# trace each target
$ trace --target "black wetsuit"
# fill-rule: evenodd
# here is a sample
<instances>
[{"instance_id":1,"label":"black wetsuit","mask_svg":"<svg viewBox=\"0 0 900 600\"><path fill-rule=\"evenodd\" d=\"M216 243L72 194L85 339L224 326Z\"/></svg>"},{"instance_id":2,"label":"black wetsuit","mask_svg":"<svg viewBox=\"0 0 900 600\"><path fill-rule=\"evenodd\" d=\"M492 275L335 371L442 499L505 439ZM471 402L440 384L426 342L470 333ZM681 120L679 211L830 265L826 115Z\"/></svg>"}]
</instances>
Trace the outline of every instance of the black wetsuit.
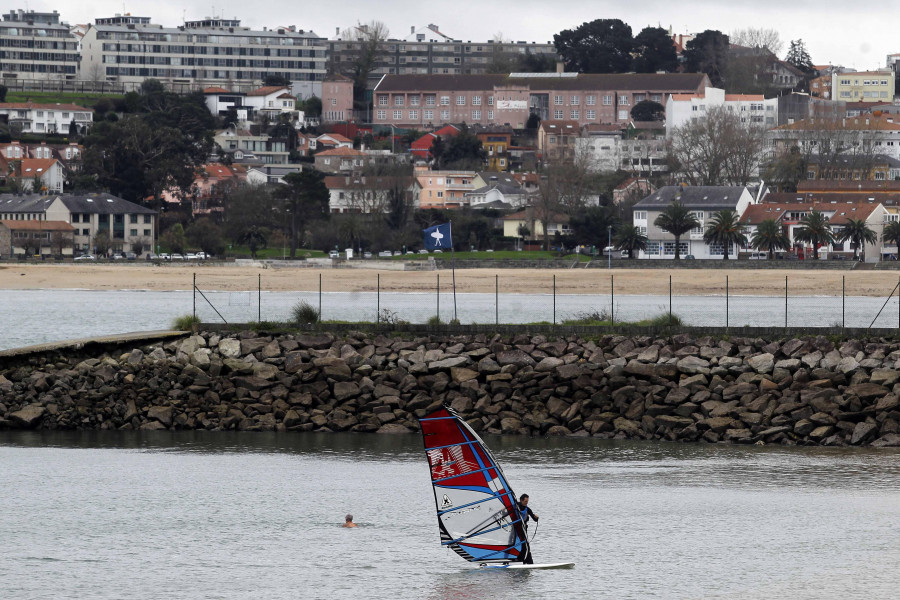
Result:
<instances>
[{"instance_id":1,"label":"black wetsuit","mask_svg":"<svg viewBox=\"0 0 900 600\"><path fill-rule=\"evenodd\" d=\"M530 546L527 540L527 530L529 518L533 518L536 523L539 519L530 508L519 503L518 506L522 520L526 539L523 545L520 557L521 562L525 564L533 564L533 560L531 555Z\"/></svg>"}]
</instances>

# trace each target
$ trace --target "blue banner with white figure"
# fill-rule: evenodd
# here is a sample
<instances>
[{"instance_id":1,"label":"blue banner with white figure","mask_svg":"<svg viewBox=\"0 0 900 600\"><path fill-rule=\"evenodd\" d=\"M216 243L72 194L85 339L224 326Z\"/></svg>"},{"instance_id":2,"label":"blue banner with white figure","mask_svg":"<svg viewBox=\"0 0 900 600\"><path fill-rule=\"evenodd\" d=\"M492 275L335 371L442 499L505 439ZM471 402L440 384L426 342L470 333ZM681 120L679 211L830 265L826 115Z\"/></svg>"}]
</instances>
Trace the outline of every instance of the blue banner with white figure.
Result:
<instances>
[{"instance_id":1,"label":"blue banner with white figure","mask_svg":"<svg viewBox=\"0 0 900 600\"><path fill-rule=\"evenodd\" d=\"M452 249L451 223L444 223L423 230L424 232L424 245L426 250L445 249Z\"/></svg>"}]
</instances>

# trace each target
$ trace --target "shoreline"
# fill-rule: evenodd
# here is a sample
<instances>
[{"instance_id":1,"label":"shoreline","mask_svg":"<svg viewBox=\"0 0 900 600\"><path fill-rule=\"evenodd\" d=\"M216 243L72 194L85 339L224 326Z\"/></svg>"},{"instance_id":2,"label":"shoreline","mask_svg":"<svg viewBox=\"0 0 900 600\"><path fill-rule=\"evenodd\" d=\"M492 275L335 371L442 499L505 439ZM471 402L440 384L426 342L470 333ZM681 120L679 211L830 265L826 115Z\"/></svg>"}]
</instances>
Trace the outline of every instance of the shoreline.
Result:
<instances>
[{"instance_id":1,"label":"shoreline","mask_svg":"<svg viewBox=\"0 0 900 600\"><path fill-rule=\"evenodd\" d=\"M727 286L729 296L784 296L786 277L789 296L841 297L844 288L846 296L888 297L897 283L896 274L878 271L823 271L723 269L617 269L613 271L570 269L466 269L455 272L457 293L491 293L537 295L553 295L582 294L609 295L612 287L617 296L668 295L670 277L674 296L725 296ZM451 290L452 272L448 270L428 271L404 271L371 269L291 268L269 269L229 265L152 265L0 264L0 290L157 291L192 291L195 274L199 290L238 291L256 290L259 283L264 292L318 291L321 276L322 292L410 292L433 293L439 283L441 290Z\"/></svg>"}]
</instances>

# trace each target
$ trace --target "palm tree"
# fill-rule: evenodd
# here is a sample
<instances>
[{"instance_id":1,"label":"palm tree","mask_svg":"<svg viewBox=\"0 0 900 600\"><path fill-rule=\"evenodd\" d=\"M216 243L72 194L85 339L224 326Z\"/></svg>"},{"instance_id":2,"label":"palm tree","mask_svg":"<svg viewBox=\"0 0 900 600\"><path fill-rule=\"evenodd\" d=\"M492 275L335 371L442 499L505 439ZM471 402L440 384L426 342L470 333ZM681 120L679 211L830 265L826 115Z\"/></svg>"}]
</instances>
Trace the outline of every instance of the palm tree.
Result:
<instances>
[{"instance_id":1,"label":"palm tree","mask_svg":"<svg viewBox=\"0 0 900 600\"><path fill-rule=\"evenodd\" d=\"M646 250L648 237L641 232L639 227L635 226L624 226L620 231L615 238L615 242L616 248L623 250L627 250L629 255L629 259L634 259L634 250Z\"/></svg>"},{"instance_id":2,"label":"palm tree","mask_svg":"<svg viewBox=\"0 0 900 600\"><path fill-rule=\"evenodd\" d=\"M782 227L773 219L766 219L759 224L751 237L750 243L755 249L760 250L766 249L770 261L774 258L774 251L780 249L785 250L789 249L791 245L788 237L784 232Z\"/></svg>"},{"instance_id":3,"label":"palm tree","mask_svg":"<svg viewBox=\"0 0 900 600\"><path fill-rule=\"evenodd\" d=\"M847 222L838 236L837 239L842 242L850 240L854 249L854 260L858 259L858 252L862 247L862 260L865 260L865 243L873 244L877 243L877 235L866 223L864 219L856 219L848 218Z\"/></svg>"},{"instance_id":4,"label":"palm tree","mask_svg":"<svg viewBox=\"0 0 900 600\"><path fill-rule=\"evenodd\" d=\"M735 210L727 209L723 209L713 214L708 225L703 237L706 244L718 243L723 245L723 260L727 260L731 249L734 245L743 246L747 244L747 238L739 221L739 216Z\"/></svg>"},{"instance_id":5,"label":"palm tree","mask_svg":"<svg viewBox=\"0 0 900 600\"><path fill-rule=\"evenodd\" d=\"M700 223L691 211L688 210L682 203L675 201L670 204L667 208L658 215L654 222L655 226L671 234L675 237L675 260L680 260L680 239L683 234L688 232L692 229L700 227Z\"/></svg>"},{"instance_id":6,"label":"palm tree","mask_svg":"<svg viewBox=\"0 0 900 600\"><path fill-rule=\"evenodd\" d=\"M799 241L811 243L814 251L814 258L818 259L818 249L820 245L829 244L834 241L834 235L830 223L825 215L817 210L813 210L801 219L799 224L802 226L795 231L795 239Z\"/></svg>"},{"instance_id":7,"label":"palm tree","mask_svg":"<svg viewBox=\"0 0 900 600\"><path fill-rule=\"evenodd\" d=\"M882 236L882 242L893 242L898 248L898 254L900 254L900 222L894 221L885 224Z\"/></svg>"}]
</instances>

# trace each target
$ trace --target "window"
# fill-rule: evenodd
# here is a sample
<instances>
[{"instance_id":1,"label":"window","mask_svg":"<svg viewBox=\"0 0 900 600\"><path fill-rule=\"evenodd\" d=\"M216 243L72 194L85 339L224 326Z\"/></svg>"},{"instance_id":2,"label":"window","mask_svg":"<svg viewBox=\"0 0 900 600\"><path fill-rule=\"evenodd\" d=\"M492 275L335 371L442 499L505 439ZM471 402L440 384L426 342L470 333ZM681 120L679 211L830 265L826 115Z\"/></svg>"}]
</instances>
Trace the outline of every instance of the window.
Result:
<instances>
[{"instance_id":1,"label":"window","mask_svg":"<svg viewBox=\"0 0 900 600\"><path fill-rule=\"evenodd\" d=\"M410 106L419 106L420 100L421 99L417 96L414 96L410 97Z\"/></svg>"},{"instance_id":2,"label":"window","mask_svg":"<svg viewBox=\"0 0 900 600\"><path fill-rule=\"evenodd\" d=\"M636 94L635 93L634 98L635 103L637 103L645 100L647 95L643 94Z\"/></svg>"},{"instance_id":3,"label":"window","mask_svg":"<svg viewBox=\"0 0 900 600\"><path fill-rule=\"evenodd\" d=\"M475 106L480 106L482 100L481 96L473 96L472 99L472 105Z\"/></svg>"},{"instance_id":4,"label":"window","mask_svg":"<svg viewBox=\"0 0 900 600\"><path fill-rule=\"evenodd\" d=\"M612 104L612 96L610 95L603 95L603 102L602 100L603 105L607 106Z\"/></svg>"},{"instance_id":5,"label":"window","mask_svg":"<svg viewBox=\"0 0 900 600\"><path fill-rule=\"evenodd\" d=\"M138 235L138 230L136 229L130 229L130 236L135 237Z\"/></svg>"},{"instance_id":6,"label":"window","mask_svg":"<svg viewBox=\"0 0 900 600\"><path fill-rule=\"evenodd\" d=\"M595 120L596 118L596 111L594 110L586 110L586 118L589 120Z\"/></svg>"},{"instance_id":7,"label":"window","mask_svg":"<svg viewBox=\"0 0 900 600\"><path fill-rule=\"evenodd\" d=\"M675 250L675 241L664 241L663 244L663 255L669 255L674 256ZM679 253L682 257L688 253L688 242L679 242Z\"/></svg>"},{"instance_id":8,"label":"window","mask_svg":"<svg viewBox=\"0 0 900 600\"><path fill-rule=\"evenodd\" d=\"M628 111L626 110L620 110L619 113L619 120L627 120L628 118Z\"/></svg>"},{"instance_id":9,"label":"window","mask_svg":"<svg viewBox=\"0 0 900 600\"><path fill-rule=\"evenodd\" d=\"M475 120L481 120L481 110L473 110L472 113L472 119Z\"/></svg>"},{"instance_id":10,"label":"window","mask_svg":"<svg viewBox=\"0 0 900 600\"><path fill-rule=\"evenodd\" d=\"M573 106L578 106L580 103L580 97L578 96L571 96L571 100L570 104Z\"/></svg>"},{"instance_id":11,"label":"window","mask_svg":"<svg viewBox=\"0 0 900 600\"><path fill-rule=\"evenodd\" d=\"M647 243L646 254L649 255L658 256L660 253L660 243L655 241L648 241Z\"/></svg>"},{"instance_id":12,"label":"window","mask_svg":"<svg viewBox=\"0 0 900 600\"><path fill-rule=\"evenodd\" d=\"M709 250L710 256L723 256L725 250L724 245L720 243L714 242L709 245ZM728 251L729 255L733 254L733 249L729 246Z\"/></svg>"},{"instance_id":13,"label":"window","mask_svg":"<svg viewBox=\"0 0 900 600\"><path fill-rule=\"evenodd\" d=\"M562 120L564 116L564 114L563 110L555 110L554 113L554 119L558 120Z\"/></svg>"},{"instance_id":14,"label":"window","mask_svg":"<svg viewBox=\"0 0 900 600\"><path fill-rule=\"evenodd\" d=\"M619 100L618 104L621 106L625 106L629 105L629 99L627 95L621 95L620 97L619 95Z\"/></svg>"},{"instance_id":15,"label":"window","mask_svg":"<svg viewBox=\"0 0 900 600\"><path fill-rule=\"evenodd\" d=\"M494 119L494 111L492 110L488 110L488 120L493 121Z\"/></svg>"},{"instance_id":16,"label":"window","mask_svg":"<svg viewBox=\"0 0 900 600\"><path fill-rule=\"evenodd\" d=\"M404 98L401 96L395 96L394 98L394 102L395 106L403 106L404 104Z\"/></svg>"},{"instance_id":17,"label":"window","mask_svg":"<svg viewBox=\"0 0 900 600\"><path fill-rule=\"evenodd\" d=\"M563 105L563 96L561 95L555 95L554 98L554 105L560 106Z\"/></svg>"},{"instance_id":18,"label":"window","mask_svg":"<svg viewBox=\"0 0 900 600\"><path fill-rule=\"evenodd\" d=\"M436 102L436 99L434 95L428 95L430 96L426 96L425 100L426 106L435 106Z\"/></svg>"},{"instance_id":19,"label":"window","mask_svg":"<svg viewBox=\"0 0 900 600\"><path fill-rule=\"evenodd\" d=\"M663 100L661 94L651 94L651 100L655 102L659 103Z\"/></svg>"},{"instance_id":20,"label":"window","mask_svg":"<svg viewBox=\"0 0 900 600\"><path fill-rule=\"evenodd\" d=\"M588 106L592 106L596 105L596 96L592 95L588 95L587 97L586 95L586 103Z\"/></svg>"},{"instance_id":21,"label":"window","mask_svg":"<svg viewBox=\"0 0 900 600\"><path fill-rule=\"evenodd\" d=\"M487 101L488 106L493 106L494 104L494 97L492 96L488 96Z\"/></svg>"},{"instance_id":22,"label":"window","mask_svg":"<svg viewBox=\"0 0 900 600\"><path fill-rule=\"evenodd\" d=\"M442 121L446 121L449 120L449 111L447 110L441 110L440 113L440 117Z\"/></svg>"},{"instance_id":23,"label":"window","mask_svg":"<svg viewBox=\"0 0 900 600\"><path fill-rule=\"evenodd\" d=\"M402 111L400 110L394 110L393 113L393 119L396 120L401 120L402 118Z\"/></svg>"},{"instance_id":24,"label":"window","mask_svg":"<svg viewBox=\"0 0 900 600\"><path fill-rule=\"evenodd\" d=\"M144 217L144 221L142 221L146 224L150 224L152 221L152 216L150 215L145 215Z\"/></svg>"},{"instance_id":25,"label":"window","mask_svg":"<svg viewBox=\"0 0 900 600\"><path fill-rule=\"evenodd\" d=\"M424 110L423 113L423 117L424 119L429 121L433 120L434 116L434 111L432 110Z\"/></svg>"},{"instance_id":26,"label":"window","mask_svg":"<svg viewBox=\"0 0 900 600\"><path fill-rule=\"evenodd\" d=\"M376 113L376 119L381 120L385 120L386 118L386 111L384 110L377 110Z\"/></svg>"},{"instance_id":27,"label":"window","mask_svg":"<svg viewBox=\"0 0 900 600\"><path fill-rule=\"evenodd\" d=\"M573 120L578 120L580 117L580 111L578 110L571 110L570 114L570 118Z\"/></svg>"},{"instance_id":28,"label":"window","mask_svg":"<svg viewBox=\"0 0 900 600\"><path fill-rule=\"evenodd\" d=\"M647 211L634 211L634 219L637 220L644 220L644 222L647 218Z\"/></svg>"},{"instance_id":29,"label":"window","mask_svg":"<svg viewBox=\"0 0 900 600\"><path fill-rule=\"evenodd\" d=\"M458 95L456 99L456 105L459 106L465 106L466 102L466 100L465 96L459 95Z\"/></svg>"},{"instance_id":30,"label":"window","mask_svg":"<svg viewBox=\"0 0 900 600\"><path fill-rule=\"evenodd\" d=\"M378 100L379 106L387 106L388 104L388 96L386 95L380 95Z\"/></svg>"},{"instance_id":31,"label":"window","mask_svg":"<svg viewBox=\"0 0 900 600\"><path fill-rule=\"evenodd\" d=\"M410 110L409 113L409 119L413 120L417 120L418 118L418 110Z\"/></svg>"},{"instance_id":32,"label":"window","mask_svg":"<svg viewBox=\"0 0 900 600\"><path fill-rule=\"evenodd\" d=\"M86 236L90 235L90 230L86 228L81 230L81 235Z\"/></svg>"},{"instance_id":33,"label":"window","mask_svg":"<svg viewBox=\"0 0 900 600\"><path fill-rule=\"evenodd\" d=\"M440 105L443 106L449 106L450 102L450 100L449 96L441 96L440 99Z\"/></svg>"},{"instance_id":34,"label":"window","mask_svg":"<svg viewBox=\"0 0 900 600\"><path fill-rule=\"evenodd\" d=\"M129 222L133 224L137 223L138 221L137 215L129 215Z\"/></svg>"}]
</instances>

